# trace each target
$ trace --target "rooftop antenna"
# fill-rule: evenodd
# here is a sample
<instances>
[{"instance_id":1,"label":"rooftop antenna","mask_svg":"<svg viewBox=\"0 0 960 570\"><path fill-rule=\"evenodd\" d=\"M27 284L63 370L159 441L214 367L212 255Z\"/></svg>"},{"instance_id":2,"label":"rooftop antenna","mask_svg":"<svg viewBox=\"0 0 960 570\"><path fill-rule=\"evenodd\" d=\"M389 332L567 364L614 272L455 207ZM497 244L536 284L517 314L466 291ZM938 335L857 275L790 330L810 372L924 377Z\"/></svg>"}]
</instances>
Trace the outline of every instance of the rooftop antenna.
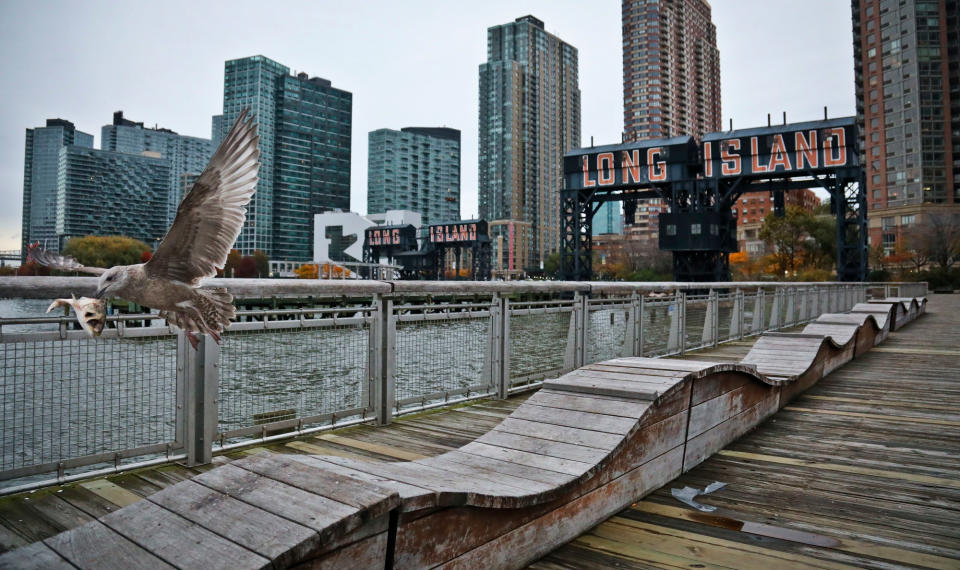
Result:
<instances>
[{"instance_id":1,"label":"rooftop antenna","mask_svg":"<svg viewBox=\"0 0 960 570\"><path fill-rule=\"evenodd\" d=\"M786 111L783 111L783 124L786 125L787 123L787 118Z\"/></svg>"},{"instance_id":2,"label":"rooftop antenna","mask_svg":"<svg viewBox=\"0 0 960 570\"><path fill-rule=\"evenodd\" d=\"M592 134L590 139L591 143L591 148L595 147L594 146L594 138Z\"/></svg>"},{"instance_id":3,"label":"rooftop antenna","mask_svg":"<svg viewBox=\"0 0 960 570\"><path fill-rule=\"evenodd\" d=\"M828 110L827 106L824 106L824 120L827 120L828 118Z\"/></svg>"},{"instance_id":4,"label":"rooftop antenna","mask_svg":"<svg viewBox=\"0 0 960 570\"><path fill-rule=\"evenodd\" d=\"M768 123L768 127L770 127L772 126L771 121L771 115L769 112L767 115Z\"/></svg>"},{"instance_id":5,"label":"rooftop antenna","mask_svg":"<svg viewBox=\"0 0 960 570\"><path fill-rule=\"evenodd\" d=\"M733 125L732 118L733 117L729 118L729 130L732 131L733 129Z\"/></svg>"}]
</instances>

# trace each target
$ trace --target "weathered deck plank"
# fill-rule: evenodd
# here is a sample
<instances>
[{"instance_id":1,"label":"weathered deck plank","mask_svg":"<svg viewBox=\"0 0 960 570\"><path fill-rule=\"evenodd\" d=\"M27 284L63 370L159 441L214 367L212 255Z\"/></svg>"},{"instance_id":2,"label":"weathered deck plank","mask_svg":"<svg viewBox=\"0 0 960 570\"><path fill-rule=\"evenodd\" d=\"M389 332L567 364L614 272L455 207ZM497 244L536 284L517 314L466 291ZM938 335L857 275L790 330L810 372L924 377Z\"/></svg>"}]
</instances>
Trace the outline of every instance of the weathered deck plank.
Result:
<instances>
[{"instance_id":1,"label":"weathered deck plank","mask_svg":"<svg viewBox=\"0 0 960 570\"><path fill-rule=\"evenodd\" d=\"M960 296L931 296L925 316L888 336L884 344L833 372L755 430L679 478L530 566L538 569L596 567L640 568L651 567L787 567L792 566L886 568L897 566L960 568L960 428L957 424L960 396ZM726 481L726 488L695 500L718 508L706 514L685 506L672 497L669 489L690 486L701 488L714 481ZM722 346L721 352L746 354L751 341ZM686 355L693 360L717 358L710 349ZM882 306L860 309L883 311Z\"/></svg>"}]
</instances>

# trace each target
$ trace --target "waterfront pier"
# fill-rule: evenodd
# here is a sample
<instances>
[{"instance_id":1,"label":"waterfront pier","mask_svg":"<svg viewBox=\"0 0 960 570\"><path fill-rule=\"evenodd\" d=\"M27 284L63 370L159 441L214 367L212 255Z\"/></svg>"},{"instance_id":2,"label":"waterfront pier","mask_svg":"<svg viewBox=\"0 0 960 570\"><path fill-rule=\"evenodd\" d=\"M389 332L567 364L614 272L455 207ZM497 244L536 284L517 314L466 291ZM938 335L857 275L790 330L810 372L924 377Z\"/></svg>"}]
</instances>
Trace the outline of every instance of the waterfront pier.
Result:
<instances>
[{"instance_id":1,"label":"waterfront pier","mask_svg":"<svg viewBox=\"0 0 960 570\"><path fill-rule=\"evenodd\" d=\"M0 505L0 537L9 553L1 561L33 560L84 565L97 562L97 550L69 550L86 540L100 545L116 560L155 560L181 567L212 558L232 567L286 566L302 563L335 567L347 560L399 567L502 565L689 565L767 559L769 564L883 566L885 561L940 567L959 557L950 546L950 528L907 524L921 517L957 523L955 448L958 424L948 370L957 364L955 302L941 295L926 303L918 285L802 284L711 284L690 292L675 284L464 284L456 291L438 289L445 284L416 284L424 290L398 291L403 283L386 292L366 291L369 318L353 304L326 307L329 323L300 312L294 319L252 320L236 337L277 335L288 345L305 332L310 351L324 353L344 342L343 332L359 328L366 342L360 363L362 412L349 414L351 401L339 399L341 410L315 421L300 407L272 416L248 404L249 427L225 422L224 362L229 336L213 367L202 366L209 353L182 358L178 339L172 355L179 371L175 401L191 405L192 428L175 413L173 430L187 449L172 464L161 456L105 467L93 463L55 475L67 485L45 486L40 468L22 476ZM720 506L713 514L696 511L669 497L670 487L705 486L713 476L729 486L700 500ZM405 384L404 366L435 372L429 382ZM218 395L192 403L179 395L184 385ZM875 521L867 516L875 508L902 511L902 519ZM237 394L249 402L277 396L260 387ZM181 545L175 537L184 532L209 538L198 545ZM895 378L883 377L894 361L908 364ZM63 340L8 339L10 343L65 341L73 333L57 331ZM851 509L823 510L823 502L850 502ZM477 366L450 367L450 354ZM857 537L852 512L861 514L863 531ZM99 342L130 343L120 335ZM404 360L404 351L418 353L420 359ZM164 532L142 533L143 523ZM467 377L460 387L441 383Z\"/></svg>"}]
</instances>

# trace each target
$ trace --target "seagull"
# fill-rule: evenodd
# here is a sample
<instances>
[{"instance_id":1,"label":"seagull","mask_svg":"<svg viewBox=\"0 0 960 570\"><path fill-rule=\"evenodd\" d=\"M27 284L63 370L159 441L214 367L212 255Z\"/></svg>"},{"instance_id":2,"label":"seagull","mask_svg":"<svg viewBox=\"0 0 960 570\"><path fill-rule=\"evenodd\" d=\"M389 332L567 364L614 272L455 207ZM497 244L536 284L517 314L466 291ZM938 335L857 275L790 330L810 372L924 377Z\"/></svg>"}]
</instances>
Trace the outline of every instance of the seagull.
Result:
<instances>
[{"instance_id":1,"label":"seagull","mask_svg":"<svg viewBox=\"0 0 960 570\"><path fill-rule=\"evenodd\" d=\"M200 340L196 333L207 333L219 344L221 333L235 315L232 296L225 288L199 289L200 281L216 275L217 269L222 269L245 220L246 207L255 191L258 179L259 157L257 127L246 118L248 113L245 109L240 114L201 175L181 202L172 225L150 260L145 263L113 267L108 269L85 266L71 257L38 250L38 245L31 247L31 258L41 265L64 271L78 271L100 275L94 299L118 298L159 310L160 317L184 331L195 350Z\"/></svg>"}]
</instances>

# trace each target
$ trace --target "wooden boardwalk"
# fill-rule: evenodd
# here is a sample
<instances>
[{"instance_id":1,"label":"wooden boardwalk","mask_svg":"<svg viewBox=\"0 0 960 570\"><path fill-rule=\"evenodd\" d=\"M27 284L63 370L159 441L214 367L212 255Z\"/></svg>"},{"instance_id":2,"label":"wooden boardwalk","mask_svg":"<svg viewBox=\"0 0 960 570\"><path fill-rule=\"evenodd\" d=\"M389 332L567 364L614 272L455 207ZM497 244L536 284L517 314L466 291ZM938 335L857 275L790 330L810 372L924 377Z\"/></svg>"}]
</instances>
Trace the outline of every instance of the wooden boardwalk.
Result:
<instances>
[{"instance_id":1,"label":"wooden boardwalk","mask_svg":"<svg viewBox=\"0 0 960 570\"><path fill-rule=\"evenodd\" d=\"M722 568L845 567L878 568L905 567L960 568L960 295L931 296L926 314L906 328L891 334L885 343L834 372L752 432L676 480L535 563L532 568ZM715 481L727 482L727 487L695 500L718 508L710 513L694 510L672 497L670 489L687 486L701 488ZM753 342L741 342L690 354L687 358L740 361Z\"/></svg>"},{"instance_id":2,"label":"wooden boardwalk","mask_svg":"<svg viewBox=\"0 0 960 570\"><path fill-rule=\"evenodd\" d=\"M958 446L957 392L949 375L959 368L960 349L956 349L960 298L940 297L931 302L929 314L902 331L893 334L876 352L835 372L755 432L671 484L536 563L534 567L703 567L714 565L730 567L835 565L882 566L882 558L900 564L956 567L959 492ZM488 432L524 400L515 398L401 419L387 428L358 427L269 447L272 452L336 455L386 461L413 460L453 450ZM0 500L0 545L4 550L53 535L134 502L202 471L166 466ZM722 507L710 514L690 509L670 497L669 488L686 485L702 487L714 480L726 481L730 486L700 501ZM696 359L739 361L753 343L748 341L690 355ZM218 465L263 450L256 448L216 459ZM895 374L897 363L908 363Z\"/></svg>"},{"instance_id":3,"label":"wooden boardwalk","mask_svg":"<svg viewBox=\"0 0 960 570\"><path fill-rule=\"evenodd\" d=\"M267 450L278 453L330 455L382 461L412 460L436 455L459 448L488 432L525 400L527 396L523 395L503 401L482 401L473 405L404 417L385 427L360 426L263 447L255 447L214 458L214 465L192 468L175 465L155 467L75 484L49 488L34 492L0 498L0 553L27 544L50 537L131 504L164 488L236 459Z\"/></svg>"}]
</instances>

